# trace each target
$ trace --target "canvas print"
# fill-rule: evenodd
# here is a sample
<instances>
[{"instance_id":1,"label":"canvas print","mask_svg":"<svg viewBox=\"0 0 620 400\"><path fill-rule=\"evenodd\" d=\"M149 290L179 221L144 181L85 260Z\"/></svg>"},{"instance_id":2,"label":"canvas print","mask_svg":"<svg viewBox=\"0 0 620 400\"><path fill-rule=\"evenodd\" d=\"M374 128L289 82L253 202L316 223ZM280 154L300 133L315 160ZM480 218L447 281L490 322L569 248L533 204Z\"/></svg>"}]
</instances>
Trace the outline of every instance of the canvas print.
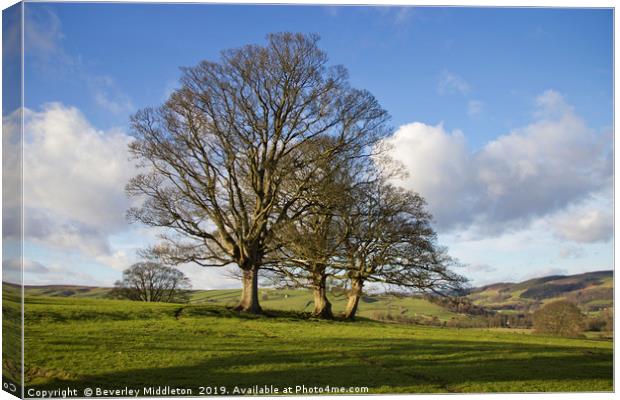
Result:
<instances>
[{"instance_id":1,"label":"canvas print","mask_svg":"<svg viewBox=\"0 0 620 400\"><path fill-rule=\"evenodd\" d=\"M459 393L613 392L613 120L613 8L542 8L227 4L20 2L3 10L2 374L4 391L21 398L283 395L287 396Z\"/></svg>"}]
</instances>

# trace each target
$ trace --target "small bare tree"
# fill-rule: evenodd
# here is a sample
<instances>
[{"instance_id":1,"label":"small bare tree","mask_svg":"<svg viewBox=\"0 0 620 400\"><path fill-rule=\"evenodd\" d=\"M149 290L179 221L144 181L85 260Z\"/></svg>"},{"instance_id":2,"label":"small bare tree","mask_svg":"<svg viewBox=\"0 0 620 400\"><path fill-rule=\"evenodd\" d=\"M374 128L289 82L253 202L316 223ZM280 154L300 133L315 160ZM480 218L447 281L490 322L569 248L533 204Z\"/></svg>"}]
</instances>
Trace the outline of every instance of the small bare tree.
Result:
<instances>
[{"instance_id":1,"label":"small bare tree","mask_svg":"<svg viewBox=\"0 0 620 400\"><path fill-rule=\"evenodd\" d=\"M154 262L141 262L133 265L124 271L122 280L116 282L115 287L111 293L111 297L128 299L137 301L154 302L172 302L183 303L189 301L189 290L191 287L189 279L180 271L174 268L165 266Z\"/></svg>"},{"instance_id":2,"label":"small bare tree","mask_svg":"<svg viewBox=\"0 0 620 400\"><path fill-rule=\"evenodd\" d=\"M282 33L268 35L266 46L250 45L222 52L219 62L202 61L197 67L183 69L182 85L162 107L141 109L132 119L132 131L136 139L130 146L131 152L146 170L132 179L127 187L128 195L142 200L141 206L129 210L129 219L167 230L162 242L152 250L169 264L192 262L202 266L224 266L231 263L238 265L243 275L243 290L237 310L261 313L258 296L258 274L266 259L278 246L272 233L280 224L296 219L303 208L297 207L317 180L319 159L328 159L359 143L360 138L384 136L386 130L384 124L388 116L369 92L350 88L346 71L342 66L328 67L326 54L318 48L316 35ZM332 145L314 155L315 161L302 156L305 144L320 136L332 137ZM288 186L286 192L282 189L285 181Z\"/></svg>"},{"instance_id":3,"label":"small bare tree","mask_svg":"<svg viewBox=\"0 0 620 400\"><path fill-rule=\"evenodd\" d=\"M379 177L377 180L358 186L356 201L351 203L351 208L343 217L348 231L343 260L345 272L350 284L350 288L345 313L345 319L354 319L366 282L376 282L424 292L429 291L441 294L458 289L467 281L449 269L456 263L436 243L436 235L430 224L431 216L425 209L426 203L420 195L392 185Z\"/></svg>"}]
</instances>

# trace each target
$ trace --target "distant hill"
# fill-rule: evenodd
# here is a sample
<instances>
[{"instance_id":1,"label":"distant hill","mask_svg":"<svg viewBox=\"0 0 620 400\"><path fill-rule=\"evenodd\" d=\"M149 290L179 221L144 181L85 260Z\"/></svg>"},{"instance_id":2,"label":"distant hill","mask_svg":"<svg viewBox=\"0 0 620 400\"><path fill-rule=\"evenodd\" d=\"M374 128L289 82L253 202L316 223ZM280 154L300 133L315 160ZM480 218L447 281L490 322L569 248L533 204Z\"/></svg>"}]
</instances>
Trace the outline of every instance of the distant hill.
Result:
<instances>
[{"instance_id":1,"label":"distant hill","mask_svg":"<svg viewBox=\"0 0 620 400\"><path fill-rule=\"evenodd\" d=\"M425 320L436 318L442 321L448 320L457 314L420 296L370 295L361 298L358 315L365 318L378 319L390 315L394 317L407 318L419 318ZM308 312L312 311L312 294L306 290L278 289L262 288L259 293L261 304L265 309ZM86 298L105 298L112 288L106 288L70 285L49 285L47 286L25 286L25 292L27 296ZM190 302L197 305L202 304L209 305L232 306L236 305L241 293L240 289L222 289L220 290L197 290L193 291ZM333 310L337 313L343 311L347 295L343 293L333 293L329 295L333 305ZM16 286L4 283L4 290L15 290L17 295Z\"/></svg>"},{"instance_id":2,"label":"distant hill","mask_svg":"<svg viewBox=\"0 0 620 400\"><path fill-rule=\"evenodd\" d=\"M68 297L91 298L103 298L113 289L111 288L71 285L58 285L32 286L26 285L25 288L26 295L52 297Z\"/></svg>"},{"instance_id":3,"label":"distant hill","mask_svg":"<svg viewBox=\"0 0 620 400\"><path fill-rule=\"evenodd\" d=\"M602 309L613 307L613 271L600 271L568 276L550 276L533 279L518 283L497 283L473 289L467 297L474 304L486 310L504 313L523 313L532 312L549 301L565 299L575 303L585 312L596 312ZM375 319L393 318L430 320L436 318L444 322L460 314L429 300L421 296L404 296L392 294L374 294L363 297L359 307L359 316ZM312 311L312 294L305 290L273 289L266 288L260 290L261 303L265 309L300 311ZM50 285L46 286L25 286L26 296L89 298L105 298L112 288L67 285ZM191 303L234 306L240 297L240 289L225 289L223 290L197 290L192 292ZM332 293L329 297L333 304L333 309L337 313L343 310L346 297L344 293ZM5 290L12 290L18 287L4 283Z\"/></svg>"},{"instance_id":4,"label":"distant hill","mask_svg":"<svg viewBox=\"0 0 620 400\"><path fill-rule=\"evenodd\" d=\"M608 307L613 307L613 271L599 271L566 276L558 275L537 278L518 283L498 283L485 286L472 290L468 297L475 304L490 310L509 312L513 311L524 312L533 311L546 303L557 300L567 300L575 303L586 312L595 312Z\"/></svg>"}]
</instances>

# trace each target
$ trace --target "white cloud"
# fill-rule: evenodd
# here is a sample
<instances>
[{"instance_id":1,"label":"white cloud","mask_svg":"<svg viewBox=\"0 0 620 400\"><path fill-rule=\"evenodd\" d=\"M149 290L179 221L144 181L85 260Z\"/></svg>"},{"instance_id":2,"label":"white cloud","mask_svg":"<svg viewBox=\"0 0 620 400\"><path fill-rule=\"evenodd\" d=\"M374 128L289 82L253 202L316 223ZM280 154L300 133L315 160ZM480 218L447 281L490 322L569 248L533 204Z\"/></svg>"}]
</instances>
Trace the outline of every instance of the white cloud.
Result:
<instances>
[{"instance_id":1,"label":"white cloud","mask_svg":"<svg viewBox=\"0 0 620 400\"><path fill-rule=\"evenodd\" d=\"M474 205L465 204L476 199L468 199L477 191L472 186L475 179L465 137L459 130L449 133L445 131L442 124L431 126L418 122L401 126L389 140L392 146L391 155L397 160L404 164L408 172L408 176L402 184L419 192L425 197L437 222L441 226L447 226L466 217L465 212Z\"/></svg>"},{"instance_id":2,"label":"white cloud","mask_svg":"<svg viewBox=\"0 0 620 400\"><path fill-rule=\"evenodd\" d=\"M565 212L551 220L551 225L555 234L561 239L582 243L589 243L610 240L613 236L613 221L612 208L607 210L593 209L582 209L574 211Z\"/></svg>"},{"instance_id":3,"label":"white cloud","mask_svg":"<svg viewBox=\"0 0 620 400\"><path fill-rule=\"evenodd\" d=\"M438 84L438 92L441 94L449 94L456 93L467 94L470 90L470 85L462 78L448 71L443 71L440 76Z\"/></svg>"},{"instance_id":4,"label":"white cloud","mask_svg":"<svg viewBox=\"0 0 620 400\"><path fill-rule=\"evenodd\" d=\"M130 252L123 250L116 250L109 254L103 254L97 255L94 259L98 262L102 264L117 270L122 271L129 267L133 264L139 261L138 258L137 252ZM138 248L134 249L138 251Z\"/></svg>"},{"instance_id":5,"label":"white cloud","mask_svg":"<svg viewBox=\"0 0 620 400\"><path fill-rule=\"evenodd\" d=\"M240 284L239 280L233 277L234 273L239 270L234 264L226 267L212 268L207 268L199 266L195 264L185 264L178 267L190 280L193 288L206 290L240 288Z\"/></svg>"},{"instance_id":6,"label":"white cloud","mask_svg":"<svg viewBox=\"0 0 620 400\"><path fill-rule=\"evenodd\" d=\"M540 117L547 118L560 117L565 114L573 113L574 109L568 104L566 102L563 96L558 92L554 90L547 90L535 98L537 99L535 101L537 108L533 115Z\"/></svg>"},{"instance_id":7,"label":"white cloud","mask_svg":"<svg viewBox=\"0 0 620 400\"><path fill-rule=\"evenodd\" d=\"M445 232L456 229L469 229L485 235L526 228L533 220L553 216L558 212L587 200L594 194L611 187L612 171L611 136L594 132L555 91L547 91L537 99L537 120L531 124L498 137L476 152L469 151L464 135L460 131L448 132L441 125L433 126L417 123L401 126L389 140L393 156L404 164L410 175L400 183L420 193L428 200L430 210L434 214L438 229ZM574 241L604 240L609 227L605 222L612 206L590 205L596 208L583 211L575 220L580 223L569 224L558 220L553 226L565 239Z\"/></svg>"},{"instance_id":8,"label":"white cloud","mask_svg":"<svg viewBox=\"0 0 620 400\"><path fill-rule=\"evenodd\" d=\"M3 229L3 239L14 239L21 240L21 203L22 195L21 174L22 156L21 108L3 117L2 122L2 144L3 148L2 167L3 189L2 193L3 211L2 217Z\"/></svg>"},{"instance_id":9,"label":"white cloud","mask_svg":"<svg viewBox=\"0 0 620 400\"><path fill-rule=\"evenodd\" d=\"M93 255L110 255L111 251L108 242L108 235L127 229L125 213L130 203L124 193L124 187L129 178L135 174L134 165L130 162L127 147L132 138L119 131L101 132L92 127L78 109L55 103L45 105L41 111L25 110L24 181L25 237L56 247L81 251Z\"/></svg>"},{"instance_id":10,"label":"white cloud","mask_svg":"<svg viewBox=\"0 0 620 400\"><path fill-rule=\"evenodd\" d=\"M157 229L129 225L124 216L131 202L123 191L127 181L137 173L136 166L130 159L128 145L132 139L120 130L102 131L95 129L78 109L51 102L38 111L24 110L25 121L24 160L24 240L39 246L37 250L26 250L29 256L43 254L45 262L25 260L26 283L33 285L55 284L112 285L115 279L121 279L105 266L121 272L139 259L135 251L156 241ZM213 289L239 287L239 282L227 276L226 269L201 268L195 265L184 265L179 268L189 276L195 288ZM16 123L19 112L2 119L5 132L3 143L19 150L20 132ZM5 262L3 279L13 282L22 280L18 259ZM14 214L15 229L5 231L6 239L21 238L19 213L4 212L5 224L10 215ZM18 185L20 177L19 169L13 169L5 181ZM19 210L20 197L7 201ZM10 155L2 161L17 163ZM13 155L19 155L22 151L14 151Z\"/></svg>"}]
</instances>

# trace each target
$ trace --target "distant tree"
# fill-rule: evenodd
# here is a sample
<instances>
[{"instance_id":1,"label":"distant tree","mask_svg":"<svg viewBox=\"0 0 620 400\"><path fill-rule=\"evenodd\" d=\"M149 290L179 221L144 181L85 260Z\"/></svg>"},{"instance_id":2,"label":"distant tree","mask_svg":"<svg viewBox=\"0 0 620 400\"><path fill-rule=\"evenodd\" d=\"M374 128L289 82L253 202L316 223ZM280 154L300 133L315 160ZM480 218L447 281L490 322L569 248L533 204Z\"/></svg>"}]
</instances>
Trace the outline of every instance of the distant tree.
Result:
<instances>
[{"instance_id":1,"label":"distant tree","mask_svg":"<svg viewBox=\"0 0 620 400\"><path fill-rule=\"evenodd\" d=\"M304 200L318 173L316 160L328 159L367 138L385 136L388 114L368 91L355 89L350 86L345 68L327 66L328 56L317 46L318 36L288 33L268 34L266 46L250 45L224 51L217 62L204 61L192 68L184 68L180 86L161 107L141 109L132 119L132 132L136 139L130 145L130 152L147 168L145 172L133 178L127 186L128 195L145 201L129 212L130 219L167 230L163 243L153 249L169 264L192 262L207 267L225 266L234 262L242 272L243 284L238 310L259 313L258 272L278 244L274 239L274 231L279 225L297 217L291 209ZM303 156L306 144L321 136L332 137L332 146L314 154L315 161ZM289 187L284 192L285 181Z\"/></svg>"},{"instance_id":2,"label":"distant tree","mask_svg":"<svg viewBox=\"0 0 620 400\"><path fill-rule=\"evenodd\" d=\"M613 308L606 308L600 312L599 316L604 322L603 330L613 332L614 328L614 324L613 320L614 316L613 312Z\"/></svg>"},{"instance_id":3,"label":"distant tree","mask_svg":"<svg viewBox=\"0 0 620 400\"><path fill-rule=\"evenodd\" d=\"M613 331L613 314L612 309L606 308L600 311L596 315L592 316L588 319L586 323L588 331L604 331L608 332Z\"/></svg>"},{"instance_id":4,"label":"distant tree","mask_svg":"<svg viewBox=\"0 0 620 400\"><path fill-rule=\"evenodd\" d=\"M545 305L534 313L533 318L533 326L536 332L570 337L579 335L584 329L585 317L577 306L573 303L564 300L560 300Z\"/></svg>"},{"instance_id":5,"label":"distant tree","mask_svg":"<svg viewBox=\"0 0 620 400\"><path fill-rule=\"evenodd\" d=\"M111 297L121 298L138 301L155 302L168 302L183 303L189 301L189 290L191 287L189 280L180 270L153 262L141 262L133 265L124 271L122 280L116 282L115 287L111 293Z\"/></svg>"}]
</instances>

